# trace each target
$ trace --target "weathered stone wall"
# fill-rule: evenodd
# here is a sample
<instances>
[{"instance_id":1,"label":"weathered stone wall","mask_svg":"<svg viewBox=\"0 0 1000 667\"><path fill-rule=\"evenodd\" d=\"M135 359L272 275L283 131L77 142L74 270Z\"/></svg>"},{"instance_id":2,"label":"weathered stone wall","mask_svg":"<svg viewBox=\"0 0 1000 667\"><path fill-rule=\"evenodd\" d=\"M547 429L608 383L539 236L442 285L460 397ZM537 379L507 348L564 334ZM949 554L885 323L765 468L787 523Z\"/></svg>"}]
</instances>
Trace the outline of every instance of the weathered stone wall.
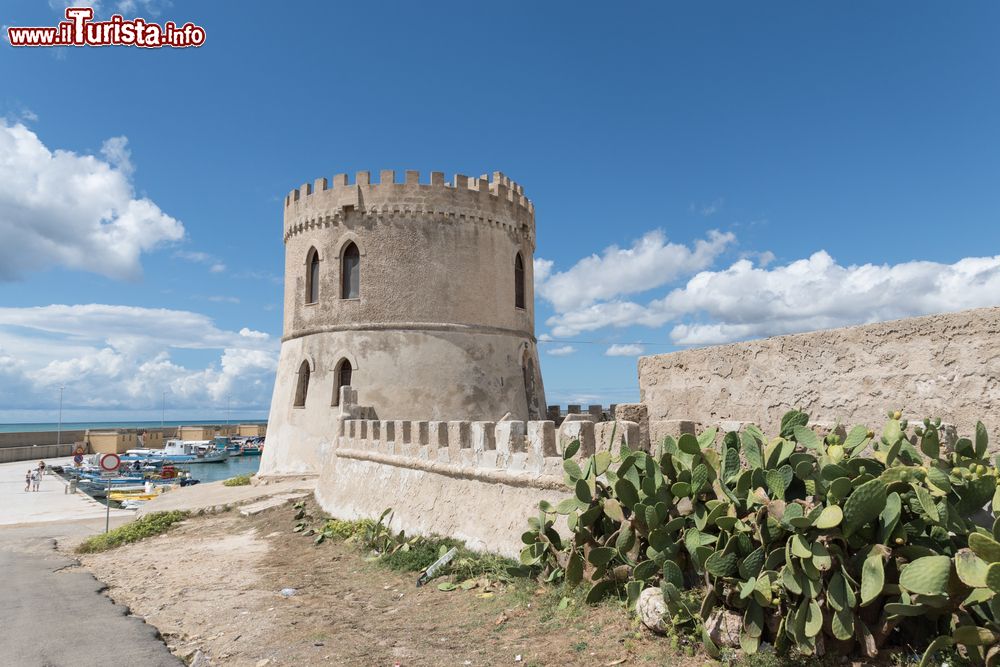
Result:
<instances>
[{"instance_id":1,"label":"weathered stone wall","mask_svg":"<svg viewBox=\"0 0 1000 667\"><path fill-rule=\"evenodd\" d=\"M806 410L816 422L878 425L884 421L887 409L900 408L908 418L938 417L956 426L960 435L971 434L977 420L982 420L993 434L1000 433L1000 308L985 308L950 314L930 316L643 357L639 361L640 393L651 424L665 420L688 420L712 426L727 421L755 422L768 431L775 428L786 411L794 407Z\"/></svg>"},{"instance_id":2,"label":"weathered stone wall","mask_svg":"<svg viewBox=\"0 0 1000 667\"><path fill-rule=\"evenodd\" d=\"M558 430L552 421L459 421L341 420L335 440L323 448L315 497L326 513L341 519L374 518L387 508L393 508L393 528L412 534L449 536L465 541L470 548L516 557L521 547L519 536L526 530L526 518L536 515L541 499L555 503L572 493L564 484L562 451L569 442L580 439L581 446L575 457L580 461L597 451L620 447L621 441L638 448L638 425L630 422L594 422L582 417L564 422Z\"/></svg>"}]
</instances>

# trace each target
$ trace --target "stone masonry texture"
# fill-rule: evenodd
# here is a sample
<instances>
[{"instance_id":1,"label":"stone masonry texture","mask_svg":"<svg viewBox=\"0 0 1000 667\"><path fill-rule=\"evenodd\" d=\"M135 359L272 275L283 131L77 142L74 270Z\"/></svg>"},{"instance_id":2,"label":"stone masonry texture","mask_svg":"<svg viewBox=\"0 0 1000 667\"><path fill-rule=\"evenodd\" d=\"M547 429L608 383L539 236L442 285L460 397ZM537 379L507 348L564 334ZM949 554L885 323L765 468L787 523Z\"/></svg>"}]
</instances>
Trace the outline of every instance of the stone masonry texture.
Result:
<instances>
[{"instance_id":1,"label":"stone masonry texture","mask_svg":"<svg viewBox=\"0 0 1000 667\"><path fill-rule=\"evenodd\" d=\"M994 307L774 338L644 357L639 360L640 393L650 420L690 420L710 425L729 420L755 423L772 432L785 412L795 407L807 411L815 422L880 425L889 409L902 409L906 418L938 417L956 426L960 435L970 435L978 419L990 430L992 450L1000 443L1000 308Z\"/></svg>"}]
</instances>

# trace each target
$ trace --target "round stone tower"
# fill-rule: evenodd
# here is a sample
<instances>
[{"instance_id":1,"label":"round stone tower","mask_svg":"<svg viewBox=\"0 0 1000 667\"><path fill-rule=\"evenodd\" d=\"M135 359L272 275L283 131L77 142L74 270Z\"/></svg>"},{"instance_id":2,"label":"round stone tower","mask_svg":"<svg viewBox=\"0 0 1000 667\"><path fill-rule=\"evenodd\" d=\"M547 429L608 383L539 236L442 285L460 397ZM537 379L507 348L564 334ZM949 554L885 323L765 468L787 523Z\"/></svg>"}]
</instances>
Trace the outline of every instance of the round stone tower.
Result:
<instances>
[{"instance_id":1,"label":"round stone tower","mask_svg":"<svg viewBox=\"0 0 1000 667\"><path fill-rule=\"evenodd\" d=\"M341 396L353 396L367 418L418 420L497 420L507 413L520 420L544 418L545 404L534 333L532 257L535 245L534 209L521 187L500 173L474 178L458 175L448 184L440 172L431 172L429 182L421 182L419 172L406 170L404 182L396 182L394 171L382 171L378 182L372 182L369 172L358 172L354 184L344 174L305 185L287 195L284 210L285 276L283 342L271 406L262 472L271 473L316 471L321 445L333 441L343 408Z\"/></svg>"}]
</instances>

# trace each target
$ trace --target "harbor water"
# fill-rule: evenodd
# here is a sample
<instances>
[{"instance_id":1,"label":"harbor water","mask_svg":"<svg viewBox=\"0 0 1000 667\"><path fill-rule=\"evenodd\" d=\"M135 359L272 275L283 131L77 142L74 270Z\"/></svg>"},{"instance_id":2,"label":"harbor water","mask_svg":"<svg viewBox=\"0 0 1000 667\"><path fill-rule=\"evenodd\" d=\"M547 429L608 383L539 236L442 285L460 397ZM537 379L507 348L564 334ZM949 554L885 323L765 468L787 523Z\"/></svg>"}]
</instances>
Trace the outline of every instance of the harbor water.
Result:
<instances>
[{"instance_id":1,"label":"harbor water","mask_svg":"<svg viewBox=\"0 0 1000 667\"><path fill-rule=\"evenodd\" d=\"M230 457L225 462L215 463L177 464L177 468L188 469L191 473L191 477L204 483L228 479L235 476L253 473L258 471L260 465L261 455L249 456Z\"/></svg>"}]
</instances>

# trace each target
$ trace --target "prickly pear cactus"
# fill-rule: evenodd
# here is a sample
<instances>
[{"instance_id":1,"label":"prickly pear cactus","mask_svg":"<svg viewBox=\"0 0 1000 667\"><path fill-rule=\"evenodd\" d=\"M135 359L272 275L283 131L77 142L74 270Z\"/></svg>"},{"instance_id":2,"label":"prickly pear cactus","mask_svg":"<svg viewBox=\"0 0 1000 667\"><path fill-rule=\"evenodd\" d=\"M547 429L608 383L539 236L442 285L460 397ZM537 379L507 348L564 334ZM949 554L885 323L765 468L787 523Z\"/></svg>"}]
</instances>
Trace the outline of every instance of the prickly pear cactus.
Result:
<instances>
[{"instance_id":1,"label":"prickly pear cactus","mask_svg":"<svg viewBox=\"0 0 1000 667\"><path fill-rule=\"evenodd\" d=\"M783 417L779 435L770 438L754 426L720 435L716 429L664 439L649 451L632 450L623 440L617 450L579 459L579 442L565 448L564 481L573 494L554 505L544 501L524 534L521 561L549 581L563 579L569 586L586 586L590 603L617 594L633 605L642 589L659 585L664 597L667 623L702 623L719 609L744 619L739 641L742 651L753 654L764 641L781 651L857 653L872 656L895 636L912 645L928 643L925 664L942 648L958 646L973 663L1000 665L1000 578L1000 502L996 464L988 459L987 430L979 423L973 438L958 440L950 451L944 446L939 421L926 419L914 428L895 410L878 433L864 426L824 433L809 427L807 414L794 410ZM691 588L702 588L695 597L683 594ZM710 639L705 650L717 650Z\"/></svg>"}]
</instances>

